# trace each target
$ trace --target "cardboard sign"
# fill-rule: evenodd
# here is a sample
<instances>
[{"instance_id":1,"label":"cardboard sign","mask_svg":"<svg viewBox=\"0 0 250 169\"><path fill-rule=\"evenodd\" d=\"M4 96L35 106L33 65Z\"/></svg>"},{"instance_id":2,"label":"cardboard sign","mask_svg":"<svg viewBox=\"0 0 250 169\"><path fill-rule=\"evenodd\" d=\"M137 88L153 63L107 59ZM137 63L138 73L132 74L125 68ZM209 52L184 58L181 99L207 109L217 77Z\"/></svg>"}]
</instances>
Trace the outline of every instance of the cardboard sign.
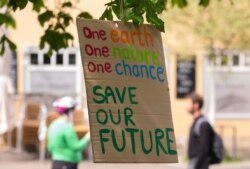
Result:
<instances>
[{"instance_id":1,"label":"cardboard sign","mask_svg":"<svg viewBox=\"0 0 250 169\"><path fill-rule=\"evenodd\" d=\"M166 74L161 35L153 26L145 25L137 27L130 23L117 22L93 20L87 20L77 19L77 26L85 77L89 115L90 121L91 139L93 148L94 162L177 162L177 153L171 111L167 77Z\"/></svg>"}]
</instances>

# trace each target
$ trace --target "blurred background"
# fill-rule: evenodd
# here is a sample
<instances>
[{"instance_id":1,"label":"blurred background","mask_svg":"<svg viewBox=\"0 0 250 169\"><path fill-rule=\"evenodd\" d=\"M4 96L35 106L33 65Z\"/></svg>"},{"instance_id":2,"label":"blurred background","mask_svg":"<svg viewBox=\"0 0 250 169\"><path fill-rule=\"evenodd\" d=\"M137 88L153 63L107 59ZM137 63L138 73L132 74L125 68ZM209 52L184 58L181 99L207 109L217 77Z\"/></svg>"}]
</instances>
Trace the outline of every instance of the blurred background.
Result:
<instances>
[{"instance_id":1,"label":"blurred background","mask_svg":"<svg viewBox=\"0 0 250 169\"><path fill-rule=\"evenodd\" d=\"M172 111L180 164L159 164L157 168L186 168L187 159L186 154L188 134L192 119L185 110L185 96L193 92L203 95L205 99L205 105L203 112L218 133L222 136L226 150L225 162L219 166L215 166L211 168L234 168L245 169L250 168L250 133L248 129L250 125L250 23L250 1L239 0L236 4L231 0L226 1L212 1L207 8L200 7L192 1L185 9L167 7L167 11L160 15L161 19L165 22L165 33L162 34L170 91ZM0 168L12 169L29 166L33 168L50 168L50 157L46 149L46 128L57 116L52 107L52 102L58 98L65 95L75 97L79 104L72 120L79 138L88 131L88 118L86 102L86 94L76 28L75 24L69 25L69 30L75 38L70 48L62 49L51 57L47 56L48 49L39 49L39 38L43 32L37 21L37 15L31 11L32 6L28 5L26 9L13 13L19 28L14 30L6 30L2 27L0 33L6 32L16 43L18 49L15 53L7 48L4 56L0 58ZM91 1L87 0L78 3L83 9L90 12L97 19L105 9L106 0ZM92 164L91 148L84 150L84 161L79 167L98 168L104 168L101 164ZM139 164L125 164L118 167L150 168L154 165ZM56 9L56 4L52 1L46 1L51 7ZM118 168L115 164L104 165L109 168Z\"/></svg>"}]
</instances>

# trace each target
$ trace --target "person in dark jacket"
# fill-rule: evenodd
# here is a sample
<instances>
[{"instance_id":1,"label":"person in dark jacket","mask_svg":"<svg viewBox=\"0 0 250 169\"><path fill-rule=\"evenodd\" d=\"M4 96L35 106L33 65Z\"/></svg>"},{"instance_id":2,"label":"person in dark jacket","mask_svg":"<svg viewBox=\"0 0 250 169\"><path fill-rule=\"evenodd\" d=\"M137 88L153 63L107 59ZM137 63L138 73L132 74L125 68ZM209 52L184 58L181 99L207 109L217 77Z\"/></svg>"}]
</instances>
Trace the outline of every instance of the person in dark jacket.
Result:
<instances>
[{"instance_id":1,"label":"person in dark jacket","mask_svg":"<svg viewBox=\"0 0 250 169\"><path fill-rule=\"evenodd\" d=\"M205 117L202 115L201 110L203 106L203 102L204 102L202 97L196 94L193 94L187 97L187 106L186 108L189 113L193 118L194 120L192 125L190 131L188 146L188 147L189 169L208 169L209 167L209 158L212 152L213 142L214 136L214 132L211 126L206 119L202 121Z\"/></svg>"}]
</instances>

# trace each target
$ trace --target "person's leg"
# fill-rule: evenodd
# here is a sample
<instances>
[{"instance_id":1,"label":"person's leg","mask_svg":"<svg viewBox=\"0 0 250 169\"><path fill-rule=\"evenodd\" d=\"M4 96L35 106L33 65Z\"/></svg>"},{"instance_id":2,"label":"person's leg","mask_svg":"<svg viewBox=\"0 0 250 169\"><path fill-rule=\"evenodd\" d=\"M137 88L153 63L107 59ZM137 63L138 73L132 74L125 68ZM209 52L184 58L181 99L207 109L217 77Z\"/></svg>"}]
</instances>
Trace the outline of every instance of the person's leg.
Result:
<instances>
[{"instance_id":1,"label":"person's leg","mask_svg":"<svg viewBox=\"0 0 250 169\"><path fill-rule=\"evenodd\" d=\"M73 169L78 169L78 164L76 163L75 162L74 167Z\"/></svg>"},{"instance_id":2,"label":"person's leg","mask_svg":"<svg viewBox=\"0 0 250 169\"><path fill-rule=\"evenodd\" d=\"M197 159L195 158L193 158L189 160L188 169L195 169L196 163L197 163Z\"/></svg>"},{"instance_id":3,"label":"person's leg","mask_svg":"<svg viewBox=\"0 0 250 169\"><path fill-rule=\"evenodd\" d=\"M77 169L77 163L75 163L65 162L65 166L64 164L65 168L66 169ZM64 169L64 168L63 167L63 169Z\"/></svg>"},{"instance_id":4,"label":"person's leg","mask_svg":"<svg viewBox=\"0 0 250 169\"><path fill-rule=\"evenodd\" d=\"M63 165L63 162L61 161L53 161L52 164L52 169L62 169Z\"/></svg>"},{"instance_id":5,"label":"person's leg","mask_svg":"<svg viewBox=\"0 0 250 169\"><path fill-rule=\"evenodd\" d=\"M61 161L53 161L52 168L53 169L77 169L78 164L77 163L73 163Z\"/></svg>"},{"instance_id":6,"label":"person's leg","mask_svg":"<svg viewBox=\"0 0 250 169\"><path fill-rule=\"evenodd\" d=\"M197 168L197 158L192 158L194 159L190 159L188 167L188 169L208 169L209 167L209 158L208 158L202 162L201 166L199 167L201 168Z\"/></svg>"},{"instance_id":7,"label":"person's leg","mask_svg":"<svg viewBox=\"0 0 250 169\"><path fill-rule=\"evenodd\" d=\"M200 169L208 169L209 167L209 158L207 158L207 159L203 161L202 168Z\"/></svg>"}]
</instances>

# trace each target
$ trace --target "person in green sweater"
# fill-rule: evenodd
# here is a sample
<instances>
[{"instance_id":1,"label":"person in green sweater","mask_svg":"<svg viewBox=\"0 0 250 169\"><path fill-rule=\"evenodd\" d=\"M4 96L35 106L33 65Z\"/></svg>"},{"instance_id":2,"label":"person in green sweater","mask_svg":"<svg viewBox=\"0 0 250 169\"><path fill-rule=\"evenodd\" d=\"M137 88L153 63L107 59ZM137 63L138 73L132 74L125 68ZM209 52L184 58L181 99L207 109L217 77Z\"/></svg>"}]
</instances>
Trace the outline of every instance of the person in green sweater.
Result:
<instances>
[{"instance_id":1,"label":"person in green sweater","mask_svg":"<svg viewBox=\"0 0 250 169\"><path fill-rule=\"evenodd\" d=\"M48 129L48 142L47 147L49 152L51 153L53 162L52 165L52 169L77 169L78 164L82 158L81 153L82 150L88 146L90 138L90 133L87 133L83 138L79 140L77 136L72 123L70 122L69 117L70 113L73 113L74 109L75 109L76 103L71 97L64 97L54 102L53 105L55 109L60 115L60 117L53 121L50 125Z\"/></svg>"}]
</instances>

